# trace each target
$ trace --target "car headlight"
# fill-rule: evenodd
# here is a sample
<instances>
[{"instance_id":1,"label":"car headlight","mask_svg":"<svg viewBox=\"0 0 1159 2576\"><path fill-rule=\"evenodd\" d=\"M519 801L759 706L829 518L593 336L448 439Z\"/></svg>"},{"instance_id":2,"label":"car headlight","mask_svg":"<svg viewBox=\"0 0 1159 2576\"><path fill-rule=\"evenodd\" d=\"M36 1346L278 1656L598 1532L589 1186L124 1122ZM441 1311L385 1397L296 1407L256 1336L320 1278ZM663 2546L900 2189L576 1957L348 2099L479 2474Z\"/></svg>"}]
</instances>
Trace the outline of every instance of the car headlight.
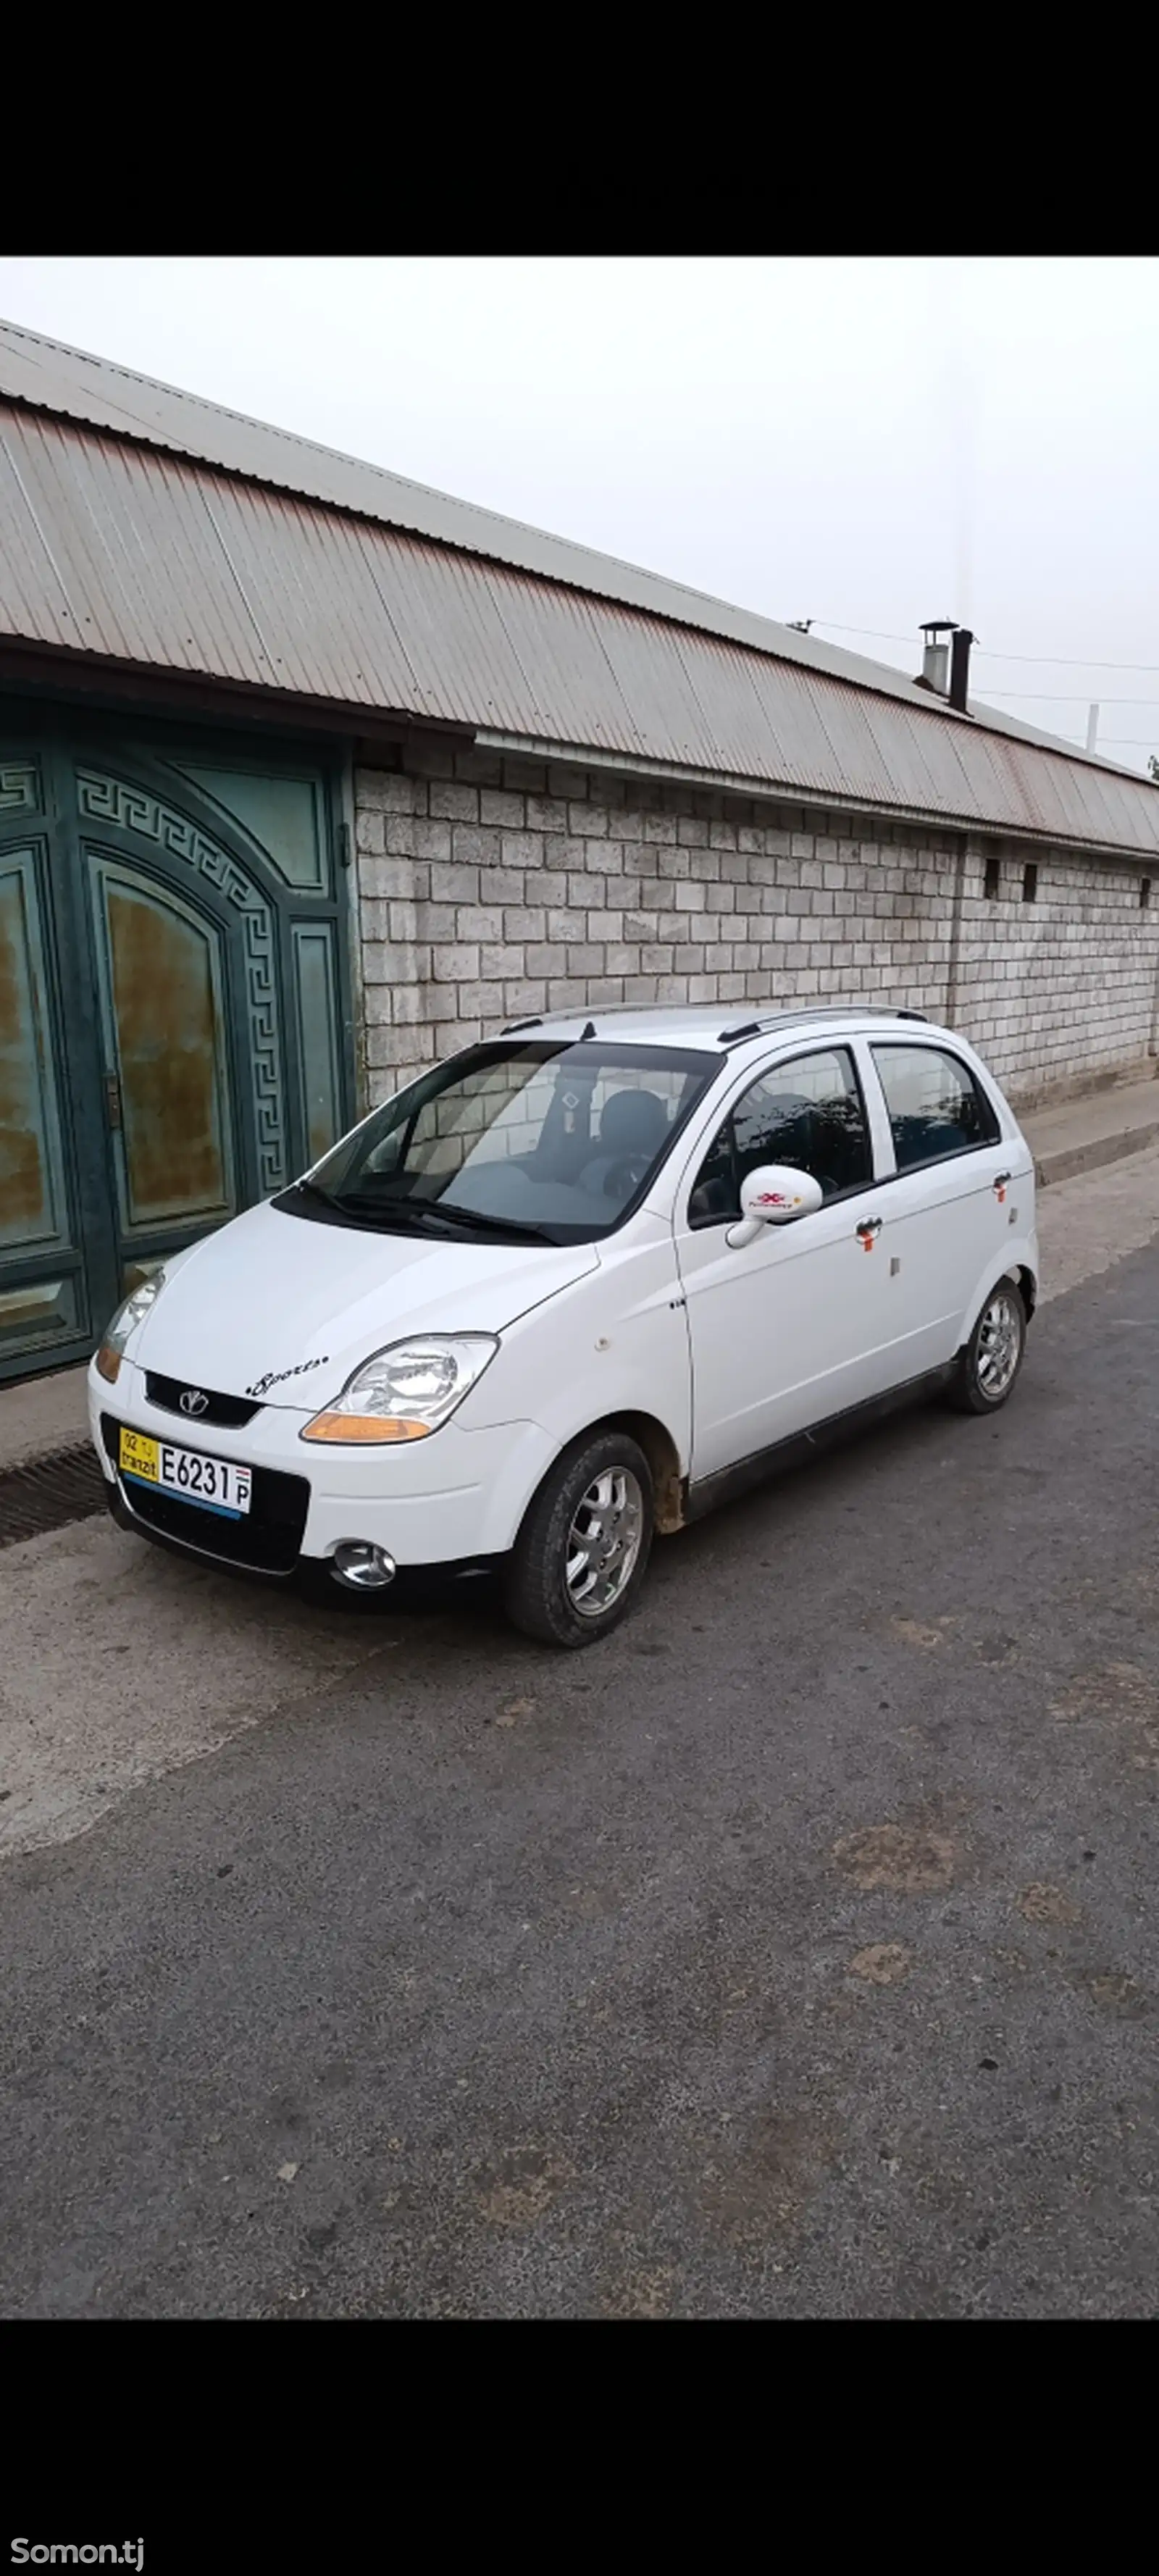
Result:
<instances>
[{"instance_id":1,"label":"car headlight","mask_svg":"<svg viewBox=\"0 0 1159 2576\"><path fill-rule=\"evenodd\" d=\"M336 1402L318 1413L299 1435L303 1440L354 1443L386 1443L417 1440L435 1431L458 1406L500 1347L496 1336L473 1335L433 1336L397 1343L372 1356L350 1378Z\"/></svg>"},{"instance_id":2,"label":"car headlight","mask_svg":"<svg viewBox=\"0 0 1159 2576\"><path fill-rule=\"evenodd\" d=\"M142 1282L120 1305L106 1329L96 1356L96 1366L99 1373L108 1383L115 1384L119 1375L121 1360L129 1339L151 1309L164 1283L166 1272L163 1264Z\"/></svg>"}]
</instances>

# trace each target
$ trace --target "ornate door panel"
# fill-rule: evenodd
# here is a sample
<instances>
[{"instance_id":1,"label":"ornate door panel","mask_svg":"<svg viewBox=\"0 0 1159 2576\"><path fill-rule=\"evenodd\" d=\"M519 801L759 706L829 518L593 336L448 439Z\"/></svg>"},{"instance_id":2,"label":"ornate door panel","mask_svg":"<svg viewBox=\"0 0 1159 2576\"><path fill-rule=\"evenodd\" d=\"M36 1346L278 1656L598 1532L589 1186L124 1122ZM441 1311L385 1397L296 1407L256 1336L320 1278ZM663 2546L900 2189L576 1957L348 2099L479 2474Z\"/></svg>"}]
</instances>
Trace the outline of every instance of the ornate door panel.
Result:
<instances>
[{"instance_id":1,"label":"ornate door panel","mask_svg":"<svg viewBox=\"0 0 1159 2576\"><path fill-rule=\"evenodd\" d=\"M173 894L102 858L92 860L100 991L107 1070L105 1081L121 1230L127 1242L162 1225L219 1223L235 1212L233 1118L228 1082L222 931Z\"/></svg>"},{"instance_id":2,"label":"ornate door panel","mask_svg":"<svg viewBox=\"0 0 1159 2576\"><path fill-rule=\"evenodd\" d=\"M0 840L0 1373L13 1352L29 1353L31 1364L50 1365L57 1351L87 1330L88 1307L63 1127L59 1018L53 1003L46 839L42 832L14 841L6 832ZM0 769L1 823L18 810L15 766ZM39 778L35 763L20 766L20 793L32 806L39 802Z\"/></svg>"},{"instance_id":3,"label":"ornate door panel","mask_svg":"<svg viewBox=\"0 0 1159 2576\"><path fill-rule=\"evenodd\" d=\"M323 767L168 741L127 742L90 724L73 742L43 730L32 761L0 761L0 1376L84 1354L119 1297L160 1260L280 1187L322 1153L353 1111L344 891L334 858L334 782Z\"/></svg>"}]
</instances>

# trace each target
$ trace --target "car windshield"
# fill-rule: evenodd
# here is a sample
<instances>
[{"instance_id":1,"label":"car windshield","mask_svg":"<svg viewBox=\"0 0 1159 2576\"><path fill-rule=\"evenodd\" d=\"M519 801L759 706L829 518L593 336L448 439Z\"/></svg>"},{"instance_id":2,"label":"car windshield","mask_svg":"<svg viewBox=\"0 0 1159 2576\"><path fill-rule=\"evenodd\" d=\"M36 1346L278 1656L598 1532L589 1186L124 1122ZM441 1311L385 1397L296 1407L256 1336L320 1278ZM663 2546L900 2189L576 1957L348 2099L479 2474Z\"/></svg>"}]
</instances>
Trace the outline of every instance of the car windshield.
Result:
<instances>
[{"instance_id":1,"label":"car windshield","mask_svg":"<svg viewBox=\"0 0 1159 2576\"><path fill-rule=\"evenodd\" d=\"M720 1056L706 1051L590 1040L511 1038L474 1047L416 1081L339 1143L294 1194L299 1211L392 1230L570 1243L590 1240L612 1229L640 1196L693 1107L720 1067Z\"/></svg>"}]
</instances>

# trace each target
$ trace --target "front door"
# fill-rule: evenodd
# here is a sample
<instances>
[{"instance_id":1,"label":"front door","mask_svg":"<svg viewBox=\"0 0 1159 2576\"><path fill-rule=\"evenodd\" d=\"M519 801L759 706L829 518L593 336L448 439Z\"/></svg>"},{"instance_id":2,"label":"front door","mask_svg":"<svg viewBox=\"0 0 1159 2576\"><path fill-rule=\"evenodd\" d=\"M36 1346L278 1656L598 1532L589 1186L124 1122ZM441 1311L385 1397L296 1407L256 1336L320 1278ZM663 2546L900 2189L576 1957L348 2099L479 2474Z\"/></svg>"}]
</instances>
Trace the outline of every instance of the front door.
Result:
<instances>
[{"instance_id":1,"label":"front door","mask_svg":"<svg viewBox=\"0 0 1159 2576\"><path fill-rule=\"evenodd\" d=\"M330 778L310 760L282 763L176 741L62 740L44 730L0 770L12 802L0 805L0 1376L84 1356L123 1293L160 1261L284 1184L330 1144L351 1116L349 1008Z\"/></svg>"},{"instance_id":2,"label":"front door","mask_svg":"<svg viewBox=\"0 0 1159 2576\"><path fill-rule=\"evenodd\" d=\"M828 1047L776 1064L745 1088L679 1200L675 1243L688 1314L693 1380L693 1482L740 1462L883 1391L889 1382L887 1348L891 1337L890 1262L883 1241L889 1190L874 1182L869 1126L852 1055L846 1047ZM765 1226L754 1240L735 1249L728 1240L745 1174L768 1162L811 1171L827 1193L821 1210L782 1227Z\"/></svg>"}]
</instances>

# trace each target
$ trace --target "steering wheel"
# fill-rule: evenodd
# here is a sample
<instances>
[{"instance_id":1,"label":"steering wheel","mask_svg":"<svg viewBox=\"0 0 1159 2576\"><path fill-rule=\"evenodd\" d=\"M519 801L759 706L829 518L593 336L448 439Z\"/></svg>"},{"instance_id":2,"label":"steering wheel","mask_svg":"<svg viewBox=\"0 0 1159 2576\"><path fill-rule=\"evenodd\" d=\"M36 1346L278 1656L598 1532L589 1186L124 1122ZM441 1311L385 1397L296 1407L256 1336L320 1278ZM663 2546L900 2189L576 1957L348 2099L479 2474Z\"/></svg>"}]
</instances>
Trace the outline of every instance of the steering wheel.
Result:
<instances>
[{"instance_id":1,"label":"steering wheel","mask_svg":"<svg viewBox=\"0 0 1159 2576\"><path fill-rule=\"evenodd\" d=\"M602 1187L604 1195L624 1199L631 1195L645 1176L653 1157L645 1152L641 1154L622 1156L610 1163L604 1177Z\"/></svg>"}]
</instances>

